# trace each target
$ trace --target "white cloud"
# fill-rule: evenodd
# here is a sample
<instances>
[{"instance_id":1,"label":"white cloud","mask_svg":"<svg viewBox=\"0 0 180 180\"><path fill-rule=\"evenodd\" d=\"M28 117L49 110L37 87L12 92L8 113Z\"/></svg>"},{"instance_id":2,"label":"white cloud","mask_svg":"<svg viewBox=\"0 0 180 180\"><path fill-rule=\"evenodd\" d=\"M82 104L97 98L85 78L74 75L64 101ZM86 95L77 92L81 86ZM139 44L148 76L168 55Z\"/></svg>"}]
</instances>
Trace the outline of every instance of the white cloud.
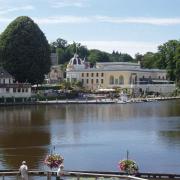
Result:
<instances>
[{"instance_id":1,"label":"white cloud","mask_svg":"<svg viewBox=\"0 0 180 180\"><path fill-rule=\"evenodd\" d=\"M68 24L81 23L87 23L91 22L91 19L87 18L88 17L74 16L59 16L57 17L38 18L33 18L36 23L41 24L59 24L63 23L67 24L70 23Z\"/></svg>"},{"instance_id":2,"label":"white cloud","mask_svg":"<svg viewBox=\"0 0 180 180\"><path fill-rule=\"evenodd\" d=\"M86 45L88 49L98 49L107 52L112 53L113 50L116 51L124 53L127 53L134 57L135 54L139 52L139 53L143 54L149 51L154 52L158 51L157 50L157 47L161 44L160 42L156 43L151 42L127 41L76 41L79 42L83 45Z\"/></svg>"},{"instance_id":3,"label":"white cloud","mask_svg":"<svg viewBox=\"0 0 180 180\"><path fill-rule=\"evenodd\" d=\"M31 5L25 5L27 6L23 6L8 8L0 8L0 13L1 15L6 14L11 12L20 11L32 10L35 8Z\"/></svg>"},{"instance_id":4,"label":"white cloud","mask_svg":"<svg viewBox=\"0 0 180 180\"><path fill-rule=\"evenodd\" d=\"M125 23L134 24L142 24L159 25L173 25L180 24L180 18L156 18L140 17L127 17L123 18L119 17L100 16L96 16L97 21L101 22L110 23L114 23L121 24Z\"/></svg>"},{"instance_id":5,"label":"white cloud","mask_svg":"<svg viewBox=\"0 0 180 180\"><path fill-rule=\"evenodd\" d=\"M32 17L35 21L36 22L40 24L48 24L70 24L97 23L106 23L125 24L140 24L159 25L159 26L166 25L168 26L173 25L180 25L180 17L178 18L147 18L143 17L129 18L112 17L104 16L79 16L68 15L64 16L54 16L38 18L36 17ZM1 9L0 10L0 14L4 14L10 12L22 10L30 10L34 8L33 6L25 6L21 7L17 7L5 10ZM4 21L2 22L6 21L6 17L5 19L1 18L0 21L0 22Z\"/></svg>"},{"instance_id":6,"label":"white cloud","mask_svg":"<svg viewBox=\"0 0 180 180\"><path fill-rule=\"evenodd\" d=\"M50 2L53 8L57 8L68 7L84 7L87 0L52 0L54 1L51 0Z\"/></svg>"},{"instance_id":7,"label":"white cloud","mask_svg":"<svg viewBox=\"0 0 180 180\"><path fill-rule=\"evenodd\" d=\"M67 23L71 24L72 23L108 23L125 24L140 24L159 25L180 25L180 18L147 18L143 17L129 18L131 17L123 18L117 17L99 16L70 16L66 15L68 16L61 16L42 18L36 18L40 24L54 24Z\"/></svg>"}]
</instances>

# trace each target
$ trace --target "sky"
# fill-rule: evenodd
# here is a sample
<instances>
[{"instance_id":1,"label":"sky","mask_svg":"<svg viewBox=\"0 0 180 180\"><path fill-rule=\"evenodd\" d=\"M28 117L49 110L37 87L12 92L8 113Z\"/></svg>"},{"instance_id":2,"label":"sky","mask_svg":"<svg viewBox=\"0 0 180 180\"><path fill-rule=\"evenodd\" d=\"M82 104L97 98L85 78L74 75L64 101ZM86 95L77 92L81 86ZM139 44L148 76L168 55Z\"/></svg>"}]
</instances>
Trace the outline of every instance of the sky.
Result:
<instances>
[{"instance_id":1,"label":"sky","mask_svg":"<svg viewBox=\"0 0 180 180\"><path fill-rule=\"evenodd\" d=\"M112 53L113 50L129 54L133 56L137 53L143 54L149 51L156 52L158 46L170 40L174 39L179 40L180 34L180 13L179 9L180 5L180 0L0 0L0 33L2 33L10 22L19 16L28 16L34 20L39 26L44 33L48 41L52 42L59 38L66 39L68 43L77 42L88 47L88 49L97 49Z\"/></svg>"}]
</instances>

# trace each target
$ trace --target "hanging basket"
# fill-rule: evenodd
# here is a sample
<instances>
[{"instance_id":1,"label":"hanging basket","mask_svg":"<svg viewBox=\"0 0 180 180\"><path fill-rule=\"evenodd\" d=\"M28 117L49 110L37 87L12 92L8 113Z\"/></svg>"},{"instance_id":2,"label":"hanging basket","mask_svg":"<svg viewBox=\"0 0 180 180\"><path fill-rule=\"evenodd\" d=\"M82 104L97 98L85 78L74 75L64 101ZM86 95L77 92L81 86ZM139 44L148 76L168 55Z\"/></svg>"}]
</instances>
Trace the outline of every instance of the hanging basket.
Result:
<instances>
[{"instance_id":1,"label":"hanging basket","mask_svg":"<svg viewBox=\"0 0 180 180\"><path fill-rule=\"evenodd\" d=\"M50 154L48 155L47 155L44 161L45 164L52 169L53 168L58 168L61 163L62 165L64 158L58 154Z\"/></svg>"},{"instance_id":2,"label":"hanging basket","mask_svg":"<svg viewBox=\"0 0 180 180\"><path fill-rule=\"evenodd\" d=\"M135 161L131 160L122 160L119 162L119 166L120 170L128 174L136 174L138 171L138 166Z\"/></svg>"}]
</instances>

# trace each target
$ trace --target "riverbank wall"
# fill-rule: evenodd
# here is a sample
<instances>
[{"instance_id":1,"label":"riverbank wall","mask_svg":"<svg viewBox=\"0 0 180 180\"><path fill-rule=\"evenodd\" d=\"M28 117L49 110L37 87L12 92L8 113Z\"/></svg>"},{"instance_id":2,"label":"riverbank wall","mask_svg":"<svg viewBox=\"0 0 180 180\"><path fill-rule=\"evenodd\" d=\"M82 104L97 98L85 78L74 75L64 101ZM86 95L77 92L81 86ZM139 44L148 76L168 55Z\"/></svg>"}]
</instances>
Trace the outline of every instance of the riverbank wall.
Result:
<instances>
[{"instance_id":1,"label":"riverbank wall","mask_svg":"<svg viewBox=\"0 0 180 180\"><path fill-rule=\"evenodd\" d=\"M132 103L147 102L160 101L164 101L171 100L180 99L180 96L175 96L177 97L163 97L145 98L132 98L126 101L122 101L118 99L98 99L90 100L84 99L86 100L78 99L74 99L58 100L54 100L36 101L32 101L25 102L27 101L21 102L2 102L1 101L0 106L4 106L25 105L37 105L48 104L46 105L55 104L121 104Z\"/></svg>"}]
</instances>

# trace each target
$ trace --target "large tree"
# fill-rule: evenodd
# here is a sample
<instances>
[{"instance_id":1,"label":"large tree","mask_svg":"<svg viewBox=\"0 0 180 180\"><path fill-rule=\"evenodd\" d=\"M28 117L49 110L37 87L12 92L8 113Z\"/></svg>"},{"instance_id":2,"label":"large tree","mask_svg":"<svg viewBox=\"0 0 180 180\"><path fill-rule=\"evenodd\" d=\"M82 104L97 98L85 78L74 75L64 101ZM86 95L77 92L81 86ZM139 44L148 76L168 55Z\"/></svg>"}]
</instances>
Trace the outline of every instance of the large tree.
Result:
<instances>
[{"instance_id":1,"label":"large tree","mask_svg":"<svg viewBox=\"0 0 180 180\"><path fill-rule=\"evenodd\" d=\"M180 43L179 41L175 40L169 40L169 41L158 47L159 59L160 63L164 66L162 67L166 67L167 72L170 79L171 80L176 80L176 60L175 58L176 54L176 50Z\"/></svg>"},{"instance_id":2,"label":"large tree","mask_svg":"<svg viewBox=\"0 0 180 180\"><path fill-rule=\"evenodd\" d=\"M176 50L175 56L176 66L175 72L176 78L176 82L179 87L180 85L180 44L179 44Z\"/></svg>"},{"instance_id":3,"label":"large tree","mask_svg":"<svg viewBox=\"0 0 180 180\"><path fill-rule=\"evenodd\" d=\"M21 16L12 21L1 35L0 38L0 58L2 66L10 73L14 76L17 81L22 82L28 82L34 84L41 83L44 79L44 75L49 72L51 63L50 58L50 48L47 40L44 34L40 29L37 24L35 24L31 18L25 16Z\"/></svg>"}]
</instances>

